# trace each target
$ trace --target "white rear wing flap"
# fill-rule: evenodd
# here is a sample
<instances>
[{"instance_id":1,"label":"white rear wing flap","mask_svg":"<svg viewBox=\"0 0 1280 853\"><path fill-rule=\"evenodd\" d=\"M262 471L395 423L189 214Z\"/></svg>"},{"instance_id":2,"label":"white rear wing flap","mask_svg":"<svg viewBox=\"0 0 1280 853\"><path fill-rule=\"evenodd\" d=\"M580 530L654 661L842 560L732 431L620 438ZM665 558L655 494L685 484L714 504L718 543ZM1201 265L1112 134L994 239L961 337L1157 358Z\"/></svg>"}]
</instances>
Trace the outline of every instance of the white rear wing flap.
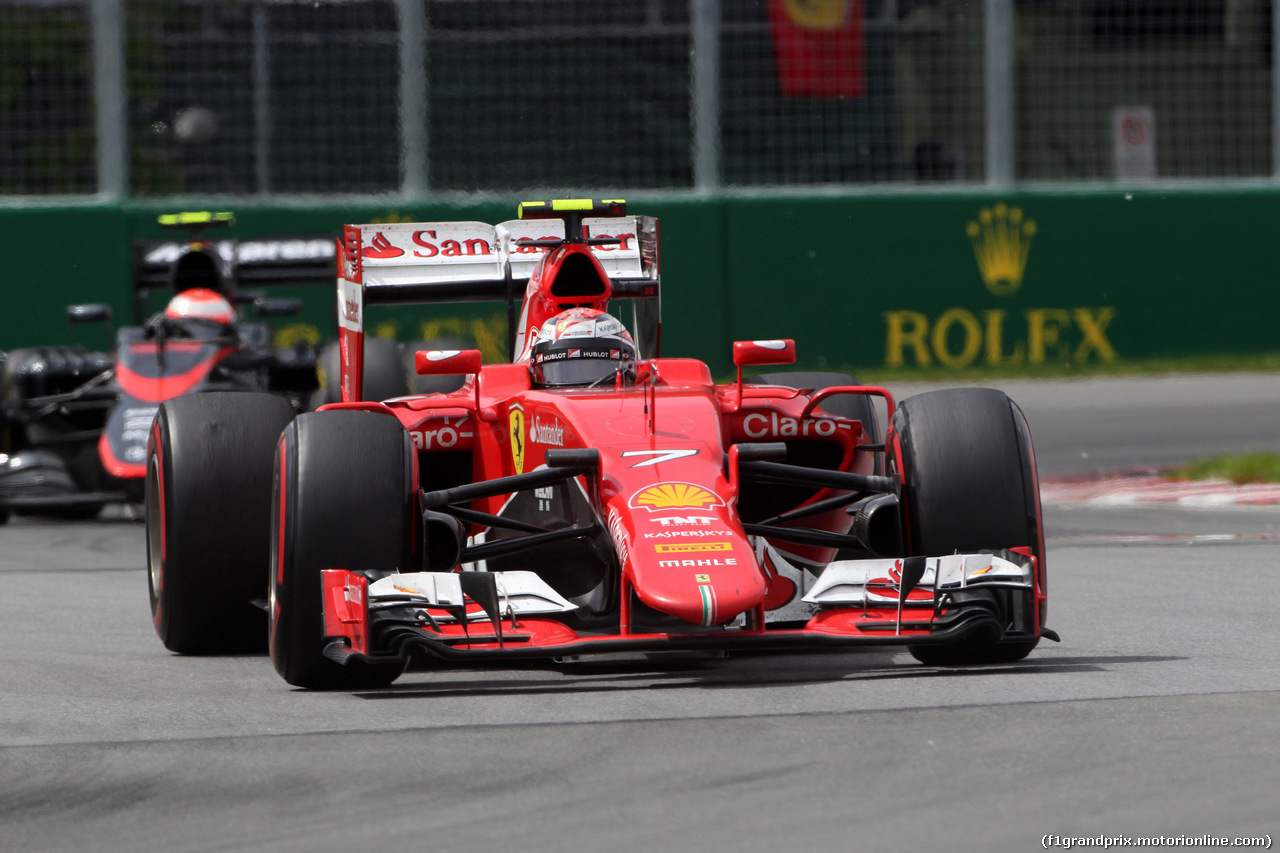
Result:
<instances>
[{"instance_id":1,"label":"white rear wing flap","mask_svg":"<svg viewBox=\"0 0 1280 853\"><path fill-rule=\"evenodd\" d=\"M624 216L620 217L586 217L581 222L589 239L618 239L620 243L591 246L591 250L611 280L656 280L658 275L657 230L654 217ZM547 249L537 246L520 246L520 240L561 240L565 238L565 221L561 219L530 219L503 222L496 226L503 252L510 266L513 280L526 281Z\"/></svg>"},{"instance_id":2,"label":"white rear wing flap","mask_svg":"<svg viewBox=\"0 0 1280 853\"><path fill-rule=\"evenodd\" d=\"M521 244L522 240L563 240L566 228L564 219L509 220L495 226L475 221L345 225L338 246L337 290L343 402L361 401L364 310L368 304L414 304L503 300L508 305L509 339L514 339L514 303L521 292L515 283L527 281L548 247ZM588 217L581 220L588 237L619 240L590 247L613 283L613 297L652 300L655 305L647 314L657 318L660 274L657 218L635 215L615 217Z\"/></svg>"}]
</instances>

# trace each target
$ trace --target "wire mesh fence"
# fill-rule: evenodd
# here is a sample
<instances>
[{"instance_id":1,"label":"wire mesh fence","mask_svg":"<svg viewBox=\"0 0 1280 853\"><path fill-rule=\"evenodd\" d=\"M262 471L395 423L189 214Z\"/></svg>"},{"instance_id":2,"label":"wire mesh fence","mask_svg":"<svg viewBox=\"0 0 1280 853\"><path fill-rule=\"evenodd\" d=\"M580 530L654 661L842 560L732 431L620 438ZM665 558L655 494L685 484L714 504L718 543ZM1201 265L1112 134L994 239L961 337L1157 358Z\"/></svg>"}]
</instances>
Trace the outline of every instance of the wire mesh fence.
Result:
<instances>
[{"instance_id":1,"label":"wire mesh fence","mask_svg":"<svg viewBox=\"0 0 1280 853\"><path fill-rule=\"evenodd\" d=\"M412 197L492 191L673 190L808 186L872 187L1043 181L1228 180L1271 178L1276 174L1273 0L646 0L613 4L568 0L0 0L0 196L401 193Z\"/></svg>"}]
</instances>

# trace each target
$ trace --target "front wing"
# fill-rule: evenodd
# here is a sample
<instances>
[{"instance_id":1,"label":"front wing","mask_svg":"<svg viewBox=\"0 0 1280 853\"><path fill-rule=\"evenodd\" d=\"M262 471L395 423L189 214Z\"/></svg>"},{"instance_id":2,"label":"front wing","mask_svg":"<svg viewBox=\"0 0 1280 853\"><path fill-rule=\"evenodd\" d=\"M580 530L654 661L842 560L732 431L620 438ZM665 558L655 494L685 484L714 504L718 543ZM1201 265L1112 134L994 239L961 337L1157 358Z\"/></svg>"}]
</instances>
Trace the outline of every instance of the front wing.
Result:
<instances>
[{"instance_id":1,"label":"front wing","mask_svg":"<svg viewBox=\"0 0 1280 853\"><path fill-rule=\"evenodd\" d=\"M803 596L811 614L806 622L768 623L762 606L723 628L674 633L587 632L573 629L560 618L573 607L531 572L419 573L396 575L372 581L358 572L331 568L322 573L326 655L339 662L404 660L417 651L448 661L491 659L568 658L624 652L695 651L781 651L835 647L948 644L974 637L1011 641L1053 635L1038 625L1035 616L1043 593L1035 587L1035 557L1016 550L995 554L952 555L947 557L848 561L831 564Z\"/></svg>"}]
</instances>

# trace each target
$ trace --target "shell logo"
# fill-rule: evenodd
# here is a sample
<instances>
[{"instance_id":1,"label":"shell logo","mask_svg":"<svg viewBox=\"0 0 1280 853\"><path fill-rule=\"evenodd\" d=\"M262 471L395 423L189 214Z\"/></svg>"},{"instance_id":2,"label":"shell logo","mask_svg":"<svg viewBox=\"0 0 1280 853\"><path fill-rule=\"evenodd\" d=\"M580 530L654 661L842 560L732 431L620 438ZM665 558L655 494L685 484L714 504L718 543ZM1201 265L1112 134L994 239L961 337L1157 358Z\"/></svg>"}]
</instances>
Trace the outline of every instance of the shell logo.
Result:
<instances>
[{"instance_id":1,"label":"shell logo","mask_svg":"<svg viewBox=\"0 0 1280 853\"><path fill-rule=\"evenodd\" d=\"M648 487L633 495L629 503L632 508L645 508L651 512L670 509L680 509L693 508L704 509L714 506L722 506L723 502L716 494L700 486L679 482L671 482Z\"/></svg>"}]
</instances>

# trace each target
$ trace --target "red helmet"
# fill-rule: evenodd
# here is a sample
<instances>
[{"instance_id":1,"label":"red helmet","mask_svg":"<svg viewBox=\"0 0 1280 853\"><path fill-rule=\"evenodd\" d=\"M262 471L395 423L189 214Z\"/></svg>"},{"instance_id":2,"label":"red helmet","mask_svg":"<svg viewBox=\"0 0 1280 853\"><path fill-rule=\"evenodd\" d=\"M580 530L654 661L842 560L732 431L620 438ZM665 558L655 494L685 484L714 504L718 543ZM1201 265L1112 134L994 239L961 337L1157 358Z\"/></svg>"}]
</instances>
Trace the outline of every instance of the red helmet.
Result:
<instances>
[{"instance_id":1,"label":"red helmet","mask_svg":"<svg viewBox=\"0 0 1280 853\"><path fill-rule=\"evenodd\" d=\"M637 351L631 336L622 323L605 312L588 308L571 308L547 320L539 330L532 348L531 365L535 384L545 387L593 385L619 372L633 369L637 358Z\"/></svg>"},{"instance_id":2,"label":"red helmet","mask_svg":"<svg viewBox=\"0 0 1280 853\"><path fill-rule=\"evenodd\" d=\"M171 319L183 319L192 318L209 320L224 324L233 322L236 318L234 308L225 297L207 288L193 288L181 292L170 300L165 312L166 316Z\"/></svg>"}]
</instances>

